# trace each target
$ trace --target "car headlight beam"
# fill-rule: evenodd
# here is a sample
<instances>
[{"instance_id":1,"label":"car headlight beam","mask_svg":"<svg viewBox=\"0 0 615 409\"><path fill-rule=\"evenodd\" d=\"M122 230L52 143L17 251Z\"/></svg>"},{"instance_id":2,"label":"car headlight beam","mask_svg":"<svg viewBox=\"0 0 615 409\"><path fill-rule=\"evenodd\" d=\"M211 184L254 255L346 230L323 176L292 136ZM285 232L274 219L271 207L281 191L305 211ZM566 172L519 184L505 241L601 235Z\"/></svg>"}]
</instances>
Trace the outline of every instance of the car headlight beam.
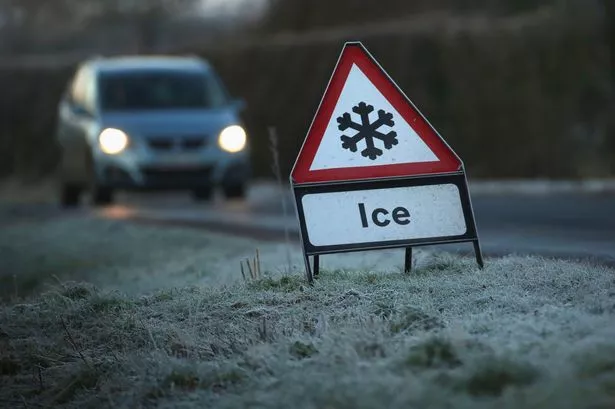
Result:
<instances>
[{"instance_id":1,"label":"car headlight beam","mask_svg":"<svg viewBox=\"0 0 615 409\"><path fill-rule=\"evenodd\" d=\"M220 134L218 139L218 143L221 149L230 153L235 153L239 152L245 148L247 140L247 136L245 130L241 126L237 125L234 125L224 128Z\"/></svg>"},{"instance_id":2,"label":"car headlight beam","mask_svg":"<svg viewBox=\"0 0 615 409\"><path fill-rule=\"evenodd\" d=\"M106 154L113 155L118 154L122 152L127 148L129 141L128 137L126 133L118 129L112 128L106 128L100 133L99 137L99 141L100 149Z\"/></svg>"}]
</instances>

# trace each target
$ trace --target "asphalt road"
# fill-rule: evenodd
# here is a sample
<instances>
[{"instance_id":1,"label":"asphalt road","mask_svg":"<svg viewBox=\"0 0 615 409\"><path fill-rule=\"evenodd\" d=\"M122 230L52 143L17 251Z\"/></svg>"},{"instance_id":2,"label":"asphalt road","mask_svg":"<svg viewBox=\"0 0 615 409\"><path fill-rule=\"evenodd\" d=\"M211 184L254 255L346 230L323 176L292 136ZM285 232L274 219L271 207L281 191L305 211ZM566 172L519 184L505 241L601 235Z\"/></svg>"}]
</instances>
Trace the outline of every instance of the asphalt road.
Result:
<instances>
[{"instance_id":1,"label":"asphalt road","mask_svg":"<svg viewBox=\"0 0 615 409\"><path fill-rule=\"evenodd\" d=\"M557 257L591 259L604 263L615 265L615 193L568 193L554 194L474 194L472 198L481 245L486 255L529 254ZM284 239L286 231L292 239L298 239L298 225L289 190L285 189L283 196L274 185L264 184L253 187L247 200L227 202L218 197L211 203L194 203L187 194L119 194L117 204L106 208L94 209L86 206L77 210L65 211L52 204L2 206L0 222L4 224L20 220L33 220L65 216L94 217L125 220L135 222L177 225L210 229L263 239L276 240ZM438 246L442 249L472 253L472 246L468 244ZM283 212L282 195L286 205L286 217Z\"/></svg>"},{"instance_id":2,"label":"asphalt road","mask_svg":"<svg viewBox=\"0 0 615 409\"><path fill-rule=\"evenodd\" d=\"M478 194L472 198L478 230L483 250L487 255L520 254L535 254L552 257L561 257L577 259L593 259L615 265L615 194L561 193L548 195L532 194ZM194 204L187 195L128 195L121 197L119 204L96 212L97 217L101 217L167 224L179 224L187 226L207 228L268 239L280 240L287 230L293 239L298 237L298 227L290 194L284 194L287 213L284 217L281 195L273 186L259 186L251 191L248 199L244 201L227 202L219 198L210 204ZM469 244L439 246L443 249L471 253L473 247Z\"/></svg>"}]
</instances>

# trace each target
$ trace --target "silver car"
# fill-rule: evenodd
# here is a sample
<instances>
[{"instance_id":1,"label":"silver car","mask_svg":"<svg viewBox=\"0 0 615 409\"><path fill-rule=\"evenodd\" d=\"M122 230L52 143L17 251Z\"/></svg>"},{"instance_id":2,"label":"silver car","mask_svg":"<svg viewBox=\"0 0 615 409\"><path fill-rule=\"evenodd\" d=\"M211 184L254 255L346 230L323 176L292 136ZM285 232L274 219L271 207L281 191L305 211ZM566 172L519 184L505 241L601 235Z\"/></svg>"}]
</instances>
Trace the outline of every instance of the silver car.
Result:
<instances>
[{"instance_id":1,"label":"silver car","mask_svg":"<svg viewBox=\"0 0 615 409\"><path fill-rule=\"evenodd\" d=\"M82 62L59 105L57 139L61 152L61 164L59 168L61 203L66 206L77 206L83 191L89 191L94 204L110 204L117 189L189 189L198 200L210 198L215 187L219 186L227 198L243 197L251 171L249 156L249 142L239 115L244 101L231 99L217 74L207 61L196 57L135 57L97 58Z\"/></svg>"}]
</instances>

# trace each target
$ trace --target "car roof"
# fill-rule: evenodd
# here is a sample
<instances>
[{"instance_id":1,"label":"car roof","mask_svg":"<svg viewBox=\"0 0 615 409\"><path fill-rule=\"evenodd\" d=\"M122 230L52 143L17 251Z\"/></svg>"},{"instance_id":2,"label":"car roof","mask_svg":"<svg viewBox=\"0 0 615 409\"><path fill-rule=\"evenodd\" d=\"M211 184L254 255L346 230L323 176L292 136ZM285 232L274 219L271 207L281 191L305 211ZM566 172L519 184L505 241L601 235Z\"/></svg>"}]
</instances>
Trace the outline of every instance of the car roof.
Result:
<instances>
[{"instance_id":1,"label":"car roof","mask_svg":"<svg viewBox=\"0 0 615 409\"><path fill-rule=\"evenodd\" d=\"M210 64L205 60L199 57L183 56L119 56L115 57L94 58L85 63L96 72L109 73L113 73L128 72L137 70L141 71L150 69L155 70L165 70L210 71Z\"/></svg>"}]
</instances>

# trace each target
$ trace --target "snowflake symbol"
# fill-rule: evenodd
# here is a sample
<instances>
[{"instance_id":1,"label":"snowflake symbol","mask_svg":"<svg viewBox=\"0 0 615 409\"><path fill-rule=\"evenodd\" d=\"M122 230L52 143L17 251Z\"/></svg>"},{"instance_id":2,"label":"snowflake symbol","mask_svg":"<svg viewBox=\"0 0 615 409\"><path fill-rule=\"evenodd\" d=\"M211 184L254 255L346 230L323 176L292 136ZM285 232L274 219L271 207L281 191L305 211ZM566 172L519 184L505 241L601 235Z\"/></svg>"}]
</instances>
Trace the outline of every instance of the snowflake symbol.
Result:
<instances>
[{"instance_id":1,"label":"snowflake symbol","mask_svg":"<svg viewBox=\"0 0 615 409\"><path fill-rule=\"evenodd\" d=\"M361 152L362 156L375 160L383 154L383 150L376 147L374 139L378 139L384 143L384 148L389 149L398 144L397 135L395 131L391 131L387 134L382 133L378 129L385 125L390 127L394 126L393 115L382 110L378 110L378 118L375 122L370 123L369 114L374 111L374 107L362 101L351 110L361 116L361 125L353 121L350 113L345 113L341 116L337 118L339 131L344 131L350 128L358 132L352 137L345 135L341 135L342 147L353 152L357 152L357 145L361 140L365 140L366 148Z\"/></svg>"}]
</instances>

